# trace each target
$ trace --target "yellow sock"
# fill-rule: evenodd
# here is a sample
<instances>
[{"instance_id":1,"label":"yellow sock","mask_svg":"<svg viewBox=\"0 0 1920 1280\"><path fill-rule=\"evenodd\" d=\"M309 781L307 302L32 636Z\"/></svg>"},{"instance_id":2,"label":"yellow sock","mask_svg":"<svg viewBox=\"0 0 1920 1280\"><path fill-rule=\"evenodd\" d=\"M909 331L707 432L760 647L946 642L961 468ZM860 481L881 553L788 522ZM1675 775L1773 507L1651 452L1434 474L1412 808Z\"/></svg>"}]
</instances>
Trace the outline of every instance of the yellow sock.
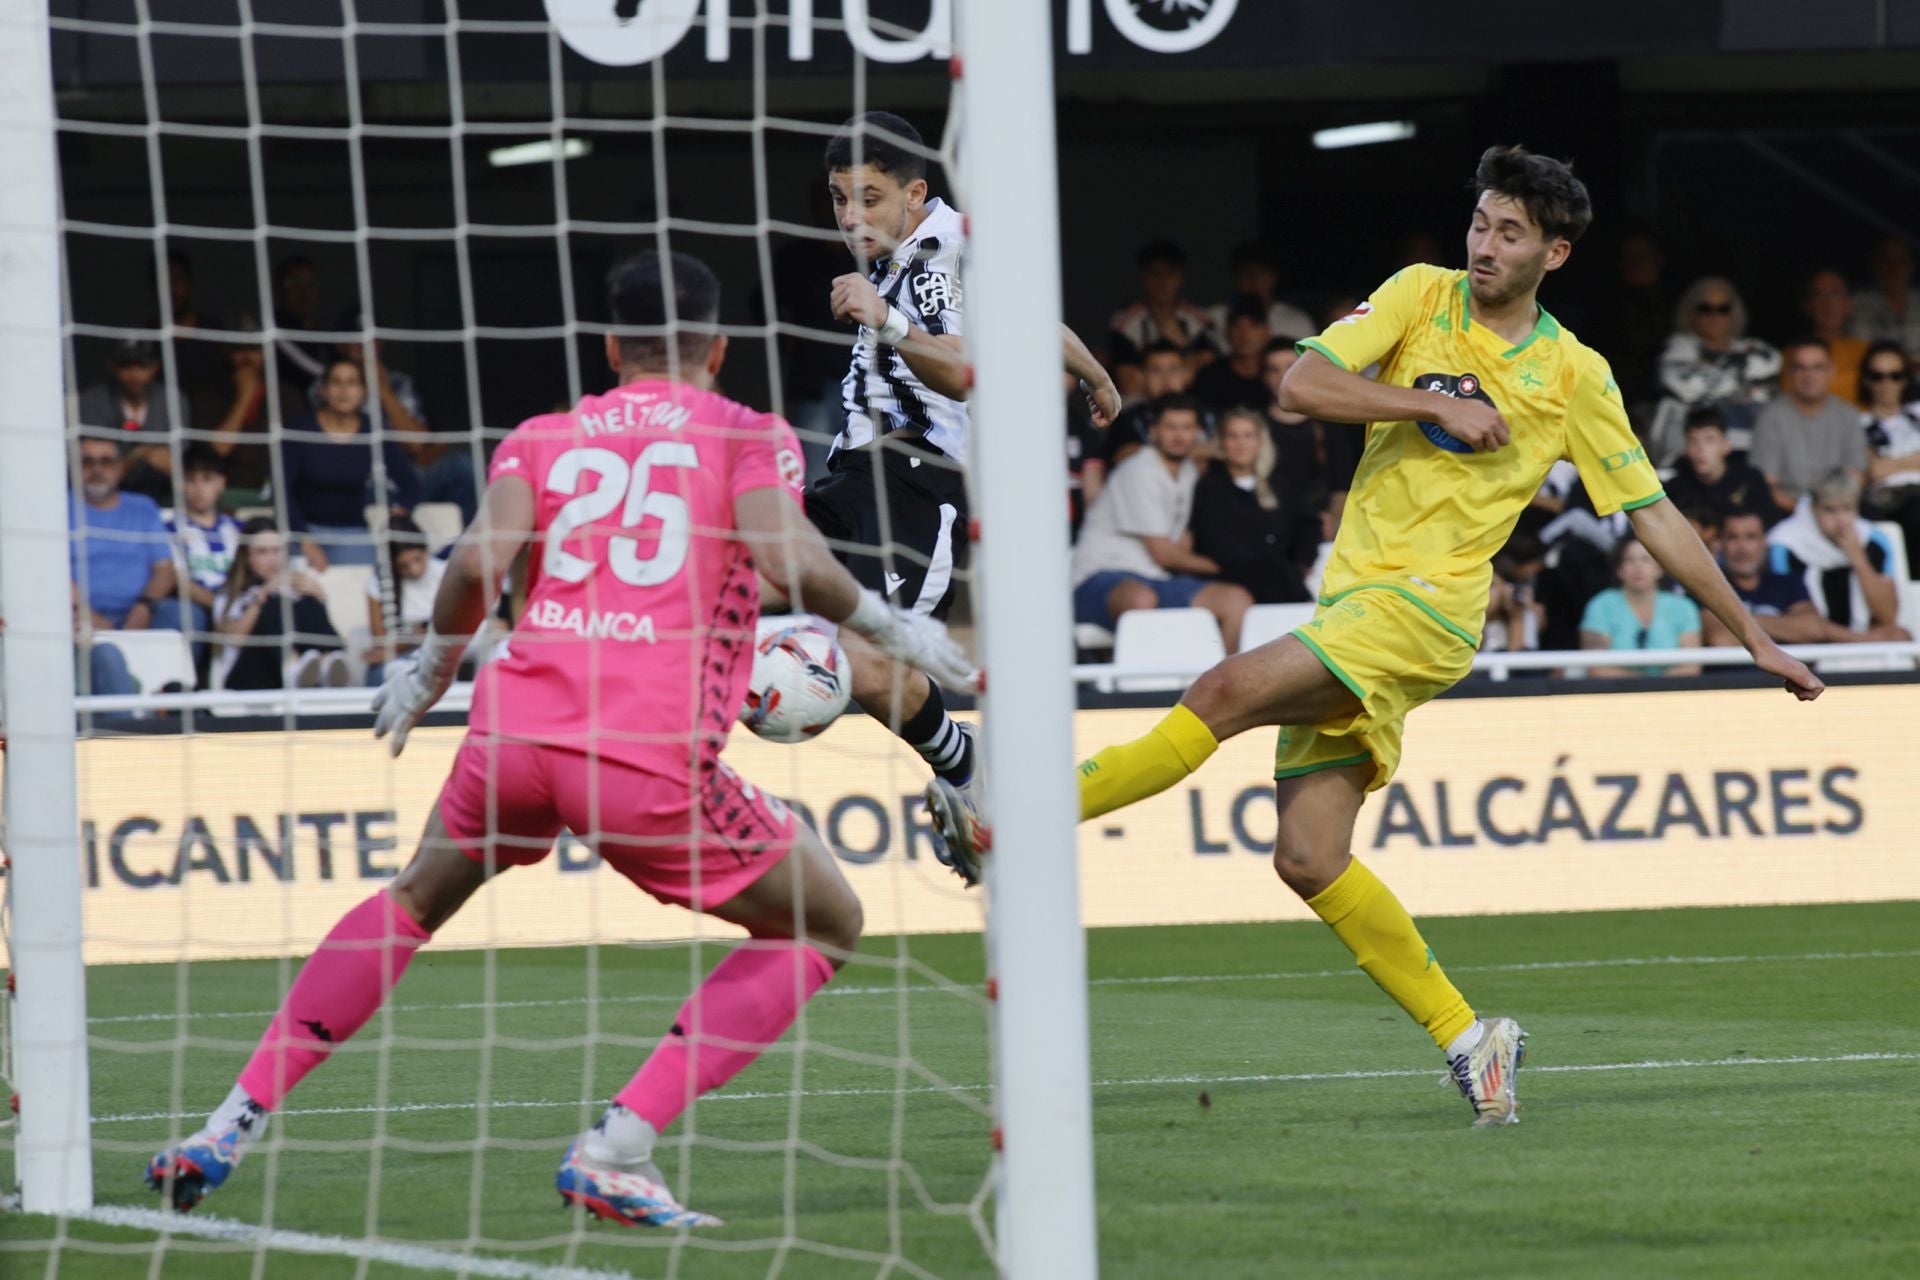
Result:
<instances>
[{"instance_id":1,"label":"yellow sock","mask_svg":"<svg viewBox=\"0 0 1920 1280\"><path fill-rule=\"evenodd\" d=\"M1356 858L1336 880L1307 903L1353 953L1359 966L1416 1021L1420 1022L1443 1050L1474 1022L1475 1013L1447 977L1407 911L1390 890Z\"/></svg>"},{"instance_id":2,"label":"yellow sock","mask_svg":"<svg viewBox=\"0 0 1920 1280\"><path fill-rule=\"evenodd\" d=\"M1181 703L1143 738L1104 749L1078 767L1082 822L1162 792L1191 774L1215 752L1219 744L1202 719Z\"/></svg>"}]
</instances>

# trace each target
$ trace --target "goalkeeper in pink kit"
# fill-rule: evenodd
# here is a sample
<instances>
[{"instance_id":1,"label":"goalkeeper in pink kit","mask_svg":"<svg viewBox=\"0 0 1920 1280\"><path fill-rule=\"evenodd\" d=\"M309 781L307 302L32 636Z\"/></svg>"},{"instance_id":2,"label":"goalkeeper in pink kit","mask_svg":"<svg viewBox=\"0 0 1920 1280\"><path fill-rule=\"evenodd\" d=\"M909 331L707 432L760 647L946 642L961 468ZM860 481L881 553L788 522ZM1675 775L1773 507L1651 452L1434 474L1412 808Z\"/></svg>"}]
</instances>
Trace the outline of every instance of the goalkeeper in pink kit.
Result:
<instances>
[{"instance_id":1,"label":"goalkeeper in pink kit","mask_svg":"<svg viewBox=\"0 0 1920 1280\"><path fill-rule=\"evenodd\" d=\"M420 948L493 873L544 859L564 827L591 841L604 861L652 896L741 926L751 940L724 958L677 1014L667 1035L562 1162L556 1182L563 1199L630 1226L712 1226L716 1220L680 1206L653 1163L653 1143L695 1096L723 1085L777 1039L859 943L862 909L818 835L718 759L747 687L759 608L758 575L941 683L970 685L976 674L939 623L898 610L855 583L802 513L800 448L784 420L741 407L712 390L728 344L715 334L720 285L704 264L683 254L644 254L615 267L608 283L613 322L669 336L606 338L620 386L567 412L526 421L497 449L482 510L453 555L435 603L433 629L416 655L393 666L375 702L376 728L399 754L410 731L446 690L517 553L530 542L528 604L503 657L479 671L467 732L412 862L390 886L344 915L305 965L230 1093L199 1132L153 1157L147 1180L184 1211L227 1181L293 1087L374 1014Z\"/></svg>"}]
</instances>

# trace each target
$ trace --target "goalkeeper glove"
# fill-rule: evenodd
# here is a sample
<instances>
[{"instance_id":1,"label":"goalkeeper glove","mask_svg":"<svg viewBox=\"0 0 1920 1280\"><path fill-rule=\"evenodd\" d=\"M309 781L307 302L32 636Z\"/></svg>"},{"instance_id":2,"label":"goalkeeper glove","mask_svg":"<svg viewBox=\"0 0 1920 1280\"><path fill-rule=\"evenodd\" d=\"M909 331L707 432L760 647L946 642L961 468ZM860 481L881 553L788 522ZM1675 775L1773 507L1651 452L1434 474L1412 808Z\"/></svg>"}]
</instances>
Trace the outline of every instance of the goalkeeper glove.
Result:
<instances>
[{"instance_id":1,"label":"goalkeeper glove","mask_svg":"<svg viewBox=\"0 0 1920 1280\"><path fill-rule=\"evenodd\" d=\"M866 637L874 646L893 658L923 671L937 683L948 688L978 691L979 672L938 621L891 605L872 590L864 590L855 609L842 624Z\"/></svg>"},{"instance_id":2,"label":"goalkeeper glove","mask_svg":"<svg viewBox=\"0 0 1920 1280\"><path fill-rule=\"evenodd\" d=\"M430 629L419 649L390 663L373 703L375 738L382 738L391 733L390 752L396 758L402 751L409 733L452 684L464 651L465 643L438 635Z\"/></svg>"}]
</instances>

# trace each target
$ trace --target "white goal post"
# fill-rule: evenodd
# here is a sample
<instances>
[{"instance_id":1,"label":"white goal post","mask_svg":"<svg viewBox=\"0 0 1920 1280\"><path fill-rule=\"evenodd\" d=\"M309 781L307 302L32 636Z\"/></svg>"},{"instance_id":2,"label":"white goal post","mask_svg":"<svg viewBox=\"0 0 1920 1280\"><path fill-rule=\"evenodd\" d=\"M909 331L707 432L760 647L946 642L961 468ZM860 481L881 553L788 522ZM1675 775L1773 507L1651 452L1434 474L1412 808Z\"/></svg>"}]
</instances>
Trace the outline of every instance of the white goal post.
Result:
<instances>
[{"instance_id":1,"label":"white goal post","mask_svg":"<svg viewBox=\"0 0 1920 1280\"><path fill-rule=\"evenodd\" d=\"M6 751L4 843L10 862L13 1063L21 1103L17 1149L25 1210L73 1214L93 1207L86 1007L75 765L74 656L68 574L66 425L61 376L60 244L48 9L32 0L7 0L0 4L0 153L7 157L7 177L0 185L0 614L6 621L3 641Z\"/></svg>"},{"instance_id":2,"label":"white goal post","mask_svg":"<svg viewBox=\"0 0 1920 1280\"><path fill-rule=\"evenodd\" d=\"M969 221L969 340L976 376L970 407L981 427L974 435L973 481L982 534L976 548L982 661L988 677L985 749L997 849L991 865L990 961L997 980L996 1089L1004 1154L997 1209L999 1264L1008 1276L1079 1280L1096 1276L1085 946L1080 922L1072 738L1074 695L1067 558L1033 551L1062 541L1066 515L1058 469L1034 463L1064 456L1064 405L1060 390L1060 268L1050 6L1026 0L970 0L960 8L962 181Z\"/></svg>"}]
</instances>

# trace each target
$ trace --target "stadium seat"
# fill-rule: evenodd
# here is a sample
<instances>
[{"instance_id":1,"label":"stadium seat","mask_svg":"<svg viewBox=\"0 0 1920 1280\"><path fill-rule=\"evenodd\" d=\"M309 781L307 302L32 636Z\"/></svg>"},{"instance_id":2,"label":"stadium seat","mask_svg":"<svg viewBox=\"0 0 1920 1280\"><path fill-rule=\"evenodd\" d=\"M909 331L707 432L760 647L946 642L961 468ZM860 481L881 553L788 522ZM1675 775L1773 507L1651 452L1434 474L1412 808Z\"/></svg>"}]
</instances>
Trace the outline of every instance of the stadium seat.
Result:
<instances>
[{"instance_id":1,"label":"stadium seat","mask_svg":"<svg viewBox=\"0 0 1920 1280\"><path fill-rule=\"evenodd\" d=\"M1193 678L1227 656L1215 616L1202 608L1134 610L1122 614L1115 625L1114 664L1117 689L1126 692L1182 690L1188 686ZM1189 675L1128 677L1127 671L1173 670Z\"/></svg>"},{"instance_id":2,"label":"stadium seat","mask_svg":"<svg viewBox=\"0 0 1920 1280\"><path fill-rule=\"evenodd\" d=\"M1311 620L1317 608L1311 603L1255 605L1246 612L1242 625L1240 652L1246 652L1278 639Z\"/></svg>"},{"instance_id":3,"label":"stadium seat","mask_svg":"<svg viewBox=\"0 0 1920 1280\"><path fill-rule=\"evenodd\" d=\"M423 503L412 509L412 518L426 536L430 552L436 552L457 540L463 530L463 525L459 505L451 503Z\"/></svg>"},{"instance_id":4,"label":"stadium seat","mask_svg":"<svg viewBox=\"0 0 1920 1280\"><path fill-rule=\"evenodd\" d=\"M177 682L185 689L194 689L196 680L191 649L183 633L176 630L149 629L100 633L95 643L110 644L121 652L132 675L139 681L141 693L156 694L167 684Z\"/></svg>"},{"instance_id":5,"label":"stadium seat","mask_svg":"<svg viewBox=\"0 0 1920 1280\"><path fill-rule=\"evenodd\" d=\"M1074 628L1074 643L1077 650L1112 650L1114 643L1114 633L1106 628L1091 623L1077 623Z\"/></svg>"},{"instance_id":6,"label":"stadium seat","mask_svg":"<svg viewBox=\"0 0 1920 1280\"><path fill-rule=\"evenodd\" d=\"M356 630L363 630L369 627L369 599L366 586L374 572L372 566L350 565L337 565L328 567L321 575L329 618L342 637L346 637Z\"/></svg>"}]
</instances>

